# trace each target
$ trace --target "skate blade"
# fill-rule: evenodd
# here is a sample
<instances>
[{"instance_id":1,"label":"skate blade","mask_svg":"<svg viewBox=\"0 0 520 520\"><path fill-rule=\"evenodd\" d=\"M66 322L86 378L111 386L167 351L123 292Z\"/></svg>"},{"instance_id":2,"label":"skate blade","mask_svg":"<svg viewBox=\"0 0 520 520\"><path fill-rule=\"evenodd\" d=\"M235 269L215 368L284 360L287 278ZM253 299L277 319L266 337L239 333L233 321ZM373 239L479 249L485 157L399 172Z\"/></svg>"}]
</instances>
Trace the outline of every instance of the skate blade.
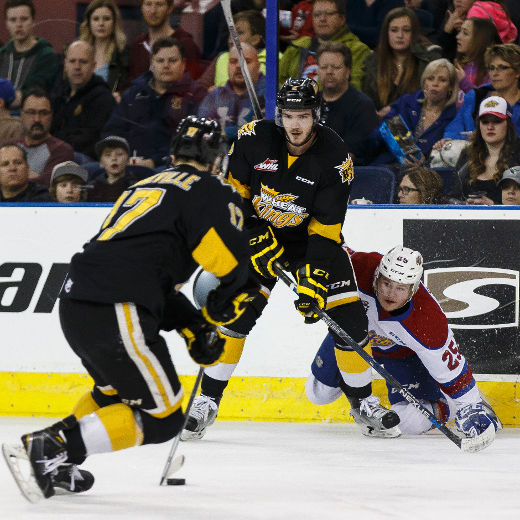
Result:
<instances>
[{"instance_id":1,"label":"skate blade","mask_svg":"<svg viewBox=\"0 0 520 520\"><path fill-rule=\"evenodd\" d=\"M195 432L184 429L181 433L180 436L181 441L187 441L198 440L202 439L206 432L206 428L203 428L202 430Z\"/></svg>"},{"instance_id":2,"label":"skate blade","mask_svg":"<svg viewBox=\"0 0 520 520\"><path fill-rule=\"evenodd\" d=\"M368 437L377 438L398 438L401 434L401 429L397 426L390 428L381 430L377 430L372 427L366 425L362 425L361 430L362 434Z\"/></svg>"},{"instance_id":3,"label":"skate blade","mask_svg":"<svg viewBox=\"0 0 520 520\"><path fill-rule=\"evenodd\" d=\"M465 452L472 452L470 453L478 452L484 449L490 445L494 441L495 437L495 428L491 423L486 430L480 435L476 437L466 438L461 439L461 450Z\"/></svg>"},{"instance_id":4,"label":"skate blade","mask_svg":"<svg viewBox=\"0 0 520 520\"><path fill-rule=\"evenodd\" d=\"M38 484L33 474L31 466L26 452L22 445L16 445L2 444L2 450L5 461L11 473L23 496L30 502L35 504L45 497ZM21 461L27 461L27 475L25 475L20 466Z\"/></svg>"}]
</instances>

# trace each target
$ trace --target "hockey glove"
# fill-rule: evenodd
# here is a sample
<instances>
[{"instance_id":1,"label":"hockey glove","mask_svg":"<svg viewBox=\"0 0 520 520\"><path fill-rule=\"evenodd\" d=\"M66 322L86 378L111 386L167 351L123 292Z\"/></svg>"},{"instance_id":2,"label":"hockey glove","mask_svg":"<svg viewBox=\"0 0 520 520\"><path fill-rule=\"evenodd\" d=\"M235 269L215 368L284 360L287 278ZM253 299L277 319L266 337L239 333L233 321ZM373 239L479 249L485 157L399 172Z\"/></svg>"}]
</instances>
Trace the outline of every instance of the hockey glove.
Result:
<instances>
[{"instance_id":1,"label":"hockey glove","mask_svg":"<svg viewBox=\"0 0 520 520\"><path fill-rule=\"evenodd\" d=\"M319 320L319 316L311 308L314 303L321 309L325 308L327 297L327 286L329 275L328 271L305 264L297 270L296 274L297 282L297 292L299 297L295 302L295 307L305 318L305 323L310 324L315 323Z\"/></svg>"},{"instance_id":2,"label":"hockey glove","mask_svg":"<svg viewBox=\"0 0 520 520\"><path fill-rule=\"evenodd\" d=\"M241 292L226 300L221 299L217 290L212 290L208 295L206 304L201 310L203 317L210 323L217 325L227 325L238 319L245 311L249 302L251 302L258 293L257 289L243 289Z\"/></svg>"},{"instance_id":3,"label":"hockey glove","mask_svg":"<svg viewBox=\"0 0 520 520\"><path fill-rule=\"evenodd\" d=\"M216 363L222 354L224 349L225 340L219 330L214 326L203 321L199 321L191 324L191 325L180 330L179 334L184 338L191 358L198 364L202 366L210 366Z\"/></svg>"},{"instance_id":4,"label":"hockey glove","mask_svg":"<svg viewBox=\"0 0 520 520\"><path fill-rule=\"evenodd\" d=\"M264 278L271 279L278 277L273 268L273 263L281 260L284 250L283 246L279 243L273 232L272 228L264 221L257 219L251 219L255 224L249 231L249 240L251 260L252 265L255 271Z\"/></svg>"},{"instance_id":5,"label":"hockey glove","mask_svg":"<svg viewBox=\"0 0 520 520\"><path fill-rule=\"evenodd\" d=\"M466 437L475 437L483 433L491 424L497 430L498 426L496 421L485 409L482 403L476 404L469 404L459 409L456 414L455 419L455 423L458 430Z\"/></svg>"}]
</instances>

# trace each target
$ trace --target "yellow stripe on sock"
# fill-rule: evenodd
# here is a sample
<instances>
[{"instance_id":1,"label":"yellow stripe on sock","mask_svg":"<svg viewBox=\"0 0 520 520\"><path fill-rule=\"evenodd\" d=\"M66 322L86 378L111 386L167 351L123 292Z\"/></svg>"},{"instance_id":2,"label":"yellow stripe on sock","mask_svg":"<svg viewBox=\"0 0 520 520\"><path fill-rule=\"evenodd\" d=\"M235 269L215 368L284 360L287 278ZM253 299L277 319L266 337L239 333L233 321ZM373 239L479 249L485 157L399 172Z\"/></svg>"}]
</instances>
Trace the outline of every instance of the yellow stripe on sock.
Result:
<instances>
[{"instance_id":1,"label":"yellow stripe on sock","mask_svg":"<svg viewBox=\"0 0 520 520\"><path fill-rule=\"evenodd\" d=\"M232 337L222 334L225 339L224 352L219 360L220 363L230 364L234 364L238 363L241 357L243 350L246 338L236 338Z\"/></svg>"},{"instance_id":2,"label":"yellow stripe on sock","mask_svg":"<svg viewBox=\"0 0 520 520\"><path fill-rule=\"evenodd\" d=\"M78 420L83 417L92 413L101 408L93 398L90 390L82 395L73 408L72 413Z\"/></svg>"},{"instance_id":3,"label":"yellow stripe on sock","mask_svg":"<svg viewBox=\"0 0 520 520\"><path fill-rule=\"evenodd\" d=\"M339 369L343 372L354 374L358 374L366 371L370 366L367 362L363 360L359 354L354 351L348 351L335 348L335 354ZM371 341L363 349L367 354L372 355L371 346Z\"/></svg>"},{"instance_id":4,"label":"yellow stripe on sock","mask_svg":"<svg viewBox=\"0 0 520 520\"><path fill-rule=\"evenodd\" d=\"M113 452L142 444L144 436L142 431L139 427L135 420L133 412L131 408L121 403L101 408L95 412L102 423L110 439Z\"/></svg>"}]
</instances>

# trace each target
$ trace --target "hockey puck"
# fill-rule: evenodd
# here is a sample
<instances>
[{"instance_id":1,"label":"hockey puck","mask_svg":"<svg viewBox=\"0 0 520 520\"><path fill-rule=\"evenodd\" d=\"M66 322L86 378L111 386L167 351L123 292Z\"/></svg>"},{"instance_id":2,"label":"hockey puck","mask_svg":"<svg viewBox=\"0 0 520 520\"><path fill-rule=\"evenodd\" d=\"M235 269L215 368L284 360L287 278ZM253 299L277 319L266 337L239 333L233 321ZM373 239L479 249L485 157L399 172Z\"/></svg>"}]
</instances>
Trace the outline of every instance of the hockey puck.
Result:
<instances>
[{"instance_id":1,"label":"hockey puck","mask_svg":"<svg viewBox=\"0 0 520 520\"><path fill-rule=\"evenodd\" d=\"M185 485L186 483L186 479L184 478L168 478L167 481L167 485L171 485L175 486L180 485Z\"/></svg>"}]
</instances>

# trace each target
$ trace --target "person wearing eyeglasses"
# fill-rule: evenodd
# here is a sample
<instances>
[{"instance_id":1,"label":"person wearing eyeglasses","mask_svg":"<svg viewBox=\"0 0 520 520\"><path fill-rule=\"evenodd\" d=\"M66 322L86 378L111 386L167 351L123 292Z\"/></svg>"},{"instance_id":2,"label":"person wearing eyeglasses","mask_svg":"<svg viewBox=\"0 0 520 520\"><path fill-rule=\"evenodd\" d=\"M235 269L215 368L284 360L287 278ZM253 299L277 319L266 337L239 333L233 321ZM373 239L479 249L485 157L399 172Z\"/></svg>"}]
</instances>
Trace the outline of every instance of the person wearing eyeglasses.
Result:
<instances>
[{"instance_id":1,"label":"person wearing eyeglasses","mask_svg":"<svg viewBox=\"0 0 520 520\"><path fill-rule=\"evenodd\" d=\"M449 140L469 140L475 128L475 120L478 116L478 111L481 101L490 96L499 96L505 99L512 108L512 121L518 135L520 132L520 46L510 43L494 45L487 49L484 59L488 71L490 82L468 92L465 96L464 101L453 121L447 126L442 139L435 143L434 149L440 149Z\"/></svg>"},{"instance_id":2,"label":"person wearing eyeglasses","mask_svg":"<svg viewBox=\"0 0 520 520\"><path fill-rule=\"evenodd\" d=\"M349 28L345 23L346 19L346 13L345 0L314 0L312 11L312 20L315 37L304 36L291 42L282 56L279 67L279 82L280 88L289 77L295 77L317 79L318 70L317 53L319 46L327 41L340 42L349 48L352 54L352 64L350 78L350 84L360 91L364 72L363 66L366 58L371 54L370 48L362 42Z\"/></svg>"},{"instance_id":3,"label":"person wearing eyeglasses","mask_svg":"<svg viewBox=\"0 0 520 520\"><path fill-rule=\"evenodd\" d=\"M71 145L54 136L50 132L53 116L51 101L48 94L42 88L35 88L28 91L22 99L21 110L21 119L23 130L23 137L11 141L20 145L26 152L30 172L29 179L49 188L53 168L60 163L74 160L74 151Z\"/></svg>"},{"instance_id":4,"label":"person wearing eyeglasses","mask_svg":"<svg viewBox=\"0 0 520 520\"><path fill-rule=\"evenodd\" d=\"M443 183L442 179L436 171L423 167L413 167L405 170L405 173L399 185L397 196L399 203L411 205L420 204L444 204L449 203L443 193Z\"/></svg>"}]
</instances>

